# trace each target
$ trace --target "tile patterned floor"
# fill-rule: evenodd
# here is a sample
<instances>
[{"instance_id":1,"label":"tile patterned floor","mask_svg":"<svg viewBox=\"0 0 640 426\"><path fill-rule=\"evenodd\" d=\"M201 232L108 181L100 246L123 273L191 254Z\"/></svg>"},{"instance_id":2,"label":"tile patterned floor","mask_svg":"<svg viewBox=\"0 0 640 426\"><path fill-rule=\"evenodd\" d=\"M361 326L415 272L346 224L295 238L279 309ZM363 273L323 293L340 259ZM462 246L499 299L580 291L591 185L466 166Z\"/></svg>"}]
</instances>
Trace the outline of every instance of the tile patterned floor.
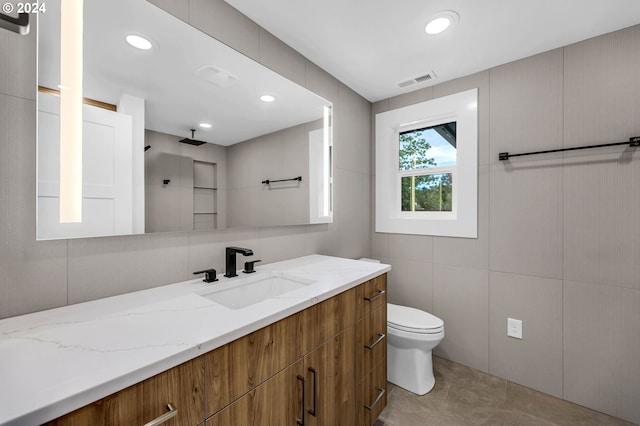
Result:
<instances>
[{"instance_id":1,"label":"tile patterned floor","mask_svg":"<svg viewBox=\"0 0 640 426\"><path fill-rule=\"evenodd\" d=\"M632 424L504 380L438 357L433 357L436 385L431 392L423 396L418 396L389 383L388 404L378 419L375 426L453 425L468 426L491 425L561 426L568 425L593 426L628 426Z\"/></svg>"}]
</instances>

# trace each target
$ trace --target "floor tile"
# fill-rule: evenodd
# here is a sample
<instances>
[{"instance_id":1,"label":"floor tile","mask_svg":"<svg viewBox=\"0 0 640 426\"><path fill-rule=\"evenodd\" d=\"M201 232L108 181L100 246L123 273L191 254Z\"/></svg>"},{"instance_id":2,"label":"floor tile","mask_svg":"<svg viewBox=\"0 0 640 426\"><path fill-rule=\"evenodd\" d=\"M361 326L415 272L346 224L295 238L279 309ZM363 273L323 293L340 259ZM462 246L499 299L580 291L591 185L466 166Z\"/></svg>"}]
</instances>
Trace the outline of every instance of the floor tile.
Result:
<instances>
[{"instance_id":1,"label":"floor tile","mask_svg":"<svg viewBox=\"0 0 640 426\"><path fill-rule=\"evenodd\" d=\"M434 356L433 361L436 384L432 391L421 397L390 383L388 387L388 402L374 426L416 426L420 425L457 426L570 426L630 426L630 423L606 415L528 388L439 357Z\"/></svg>"}]
</instances>

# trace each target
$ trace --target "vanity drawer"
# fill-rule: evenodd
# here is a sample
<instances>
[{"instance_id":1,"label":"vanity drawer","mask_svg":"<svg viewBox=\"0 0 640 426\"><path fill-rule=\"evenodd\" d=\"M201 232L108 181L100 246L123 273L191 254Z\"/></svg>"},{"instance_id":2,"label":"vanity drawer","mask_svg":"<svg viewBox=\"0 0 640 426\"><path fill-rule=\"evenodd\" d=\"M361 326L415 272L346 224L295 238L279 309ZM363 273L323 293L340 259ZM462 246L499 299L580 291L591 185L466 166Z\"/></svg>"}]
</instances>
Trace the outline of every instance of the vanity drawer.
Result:
<instances>
[{"instance_id":1,"label":"vanity drawer","mask_svg":"<svg viewBox=\"0 0 640 426\"><path fill-rule=\"evenodd\" d=\"M356 358L357 362L356 369L358 379L362 378L371 372L375 365L386 360L387 352L387 313L386 304L376 308L368 315L358 321L356 328L356 348L357 354Z\"/></svg>"},{"instance_id":2,"label":"vanity drawer","mask_svg":"<svg viewBox=\"0 0 640 426\"><path fill-rule=\"evenodd\" d=\"M136 384L68 414L46 423L45 426L83 426L87 425L100 426L120 425L129 424L142 425L142 384Z\"/></svg>"},{"instance_id":3,"label":"vanity drawer","mask_svg":"<svg viewBox=\"0 0 640 426\"><path fill-rule=\"evenodd\" d=\"M199 357L154 376L142 382L143 390L143 424L168 415L168 404L172 405L177 411L177 415L162 423L163 426L196 425L204 420L204 357Z\"/></svg>"},{"instance_id":4,"label":"vanity drawer","mask_svg":"<svg viewBox=\"0 0 640 426\"><path fill-rule=\"evenodd\" d=\"M387 289L387 274L383 274L366 282L357 287L356 288L356 313L358 319L366 315L374 309L382 305L386 305L387 299L386 291Z\"/></svg>"},{"instance_id":5,"label":"vanity drawer","mask_svg":"<svg viewBox=\"0 0 640 426\"><path fill-rule=\"evenodd\" d=\"M231 402L265 381L298 359L303 355L300 349L299 328L302 318L302 312L293 315L263 328L212 351L204 355L205 361L206 399L206 413L207 417L217 412Z\"/></svg>"},{"instance_id":6,"label":"vanity drawer","mask_svg":"<svg viewBox=\"0 0 640 426\"><path fill-rule=\"evenodd\" d=\"M376 364L373 370L360 381L356 387L357 397L356 414L357 426L370 426L374 424L387 403L387 369L386 360Z\"/></svg>"},{"instance_id":7,"label":"vanity drawer","mask_svg":"<svg viewBox=\"0 0 640 426\"><path fill-rule=\"evenodd\" d=\"M356 319L353 307L356 300L356 288L353 288L308 308L300 313L302 321L300 327L301 332L302 354L305 354L320 346L328 340L338 334L349 326L355 323Z\"/></svg>"},{"instance_id":8,"label":"vanity drawer","mask_svg":"<svg viewBox=\"0 0 640 426\"><path fill-rule=\"evenodd\" d=\"M148 379L141 383L132 386L45 424L51 426L82 426L141 425L164 416L167 420L163 422L163 426L196 425L204 421L204 360L199 357Z\"/></svg>"}]
</instances>

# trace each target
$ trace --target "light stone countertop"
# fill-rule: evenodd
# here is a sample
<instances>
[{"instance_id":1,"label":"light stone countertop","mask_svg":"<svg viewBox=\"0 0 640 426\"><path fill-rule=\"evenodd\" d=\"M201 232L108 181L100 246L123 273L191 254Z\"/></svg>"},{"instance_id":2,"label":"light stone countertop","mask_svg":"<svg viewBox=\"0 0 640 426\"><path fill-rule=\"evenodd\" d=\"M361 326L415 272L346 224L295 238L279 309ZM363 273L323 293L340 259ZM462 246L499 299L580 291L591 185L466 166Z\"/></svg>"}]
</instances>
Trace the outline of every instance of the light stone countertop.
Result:
<instances>
[{"instance_id":1,"label":"light stone countertop","mask_svg":"<svg viewBox=\"0 0 640 426\"><path fill-rule=\"evenodd\" d=\"M342 292L390 270L389 265L318 255L311 255L256 267L257 273L228 279L219 274L220 282L206 283L198 279L1 320L0 325L0 425L35 425L51 420L178 365ZM238 310L232 310L198 295L211 289L233 286L234 280L271 271L280 272L315 281L304 287Z\"/></svg>"}]
</instances>

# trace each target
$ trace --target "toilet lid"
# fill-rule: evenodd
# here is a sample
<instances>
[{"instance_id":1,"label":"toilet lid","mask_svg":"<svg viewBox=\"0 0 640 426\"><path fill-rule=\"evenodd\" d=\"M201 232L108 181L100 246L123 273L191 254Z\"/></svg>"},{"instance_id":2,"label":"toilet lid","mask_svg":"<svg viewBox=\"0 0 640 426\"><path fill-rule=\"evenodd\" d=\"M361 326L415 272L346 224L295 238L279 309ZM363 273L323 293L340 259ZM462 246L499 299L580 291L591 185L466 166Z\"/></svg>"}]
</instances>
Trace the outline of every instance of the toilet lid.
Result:
<instances>
[{"instance_id":1,"label":"toilet lid","mask_svg":"<svg viewBox=\"0 0 640 426\"><path fill-rule=\"evenodd\" d=\"M409 307L387 303L387 322L390 327L411 332L422 333L437 333L443 330L444 323L441 319L431 314L421 310Z\"/></svg>"}]
</instances>

